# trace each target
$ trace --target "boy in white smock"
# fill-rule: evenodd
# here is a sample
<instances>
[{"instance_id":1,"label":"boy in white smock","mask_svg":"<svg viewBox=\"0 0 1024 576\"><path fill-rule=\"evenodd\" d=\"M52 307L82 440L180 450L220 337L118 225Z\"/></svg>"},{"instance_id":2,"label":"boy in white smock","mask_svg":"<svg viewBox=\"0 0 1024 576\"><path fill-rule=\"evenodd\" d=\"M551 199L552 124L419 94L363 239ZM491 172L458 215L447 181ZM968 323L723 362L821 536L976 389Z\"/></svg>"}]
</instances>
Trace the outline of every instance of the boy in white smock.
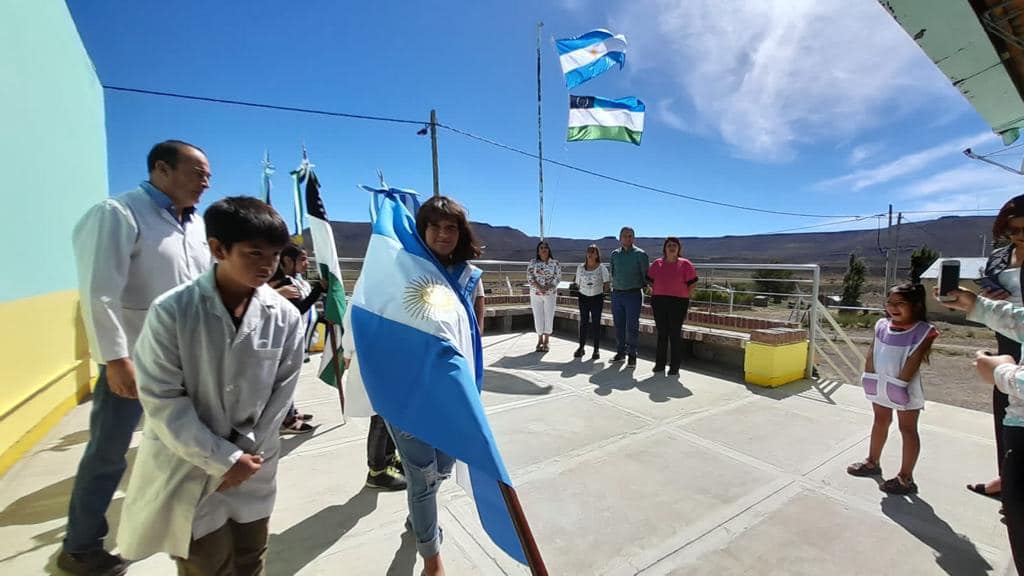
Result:
<instances>
[{"instance_id":1,"label":"boy in white smock","mask_svg":"<svg viewBox=\"0 0 1024 576\"><path fill-rule=\"evenodd\" d=\"M123 557L134 561L163 551L176 559L180 575L263 575L267 546L269 517L274 505L280 441L278 429L290 404L303 360L301 321L297 309L265 283L277 269L279 254L289 239L287 225L270 206L254 198L232 197L215 202L204 214L207 237L216 266L198 279L161 295L152 305L135 351L138 391L146 418L144 433L122 511L118 542Z\"/></svg>"}]
</instances>

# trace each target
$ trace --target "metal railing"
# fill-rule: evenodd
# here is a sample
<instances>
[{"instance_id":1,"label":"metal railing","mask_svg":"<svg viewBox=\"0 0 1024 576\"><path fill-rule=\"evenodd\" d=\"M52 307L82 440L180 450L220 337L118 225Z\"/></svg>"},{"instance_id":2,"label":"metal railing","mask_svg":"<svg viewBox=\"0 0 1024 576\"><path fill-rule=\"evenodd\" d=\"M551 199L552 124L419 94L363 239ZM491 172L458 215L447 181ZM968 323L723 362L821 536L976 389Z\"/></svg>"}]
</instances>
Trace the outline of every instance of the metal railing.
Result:
<instances>
[{"instance_id":1,"label":"metal railing","mask_svg":"<svg viewBox=\"0 0 1024 576\"><path fill-rule=\"evenodd\" d=\"M835 345L831 337L822 339L821 318L827 317L830 326L849 347L854 347L825 307L819 302L821 294L821 274L819 265L722 263L693 262L700 279L691 292L690 309L735 315L782 318L783 311L787 321L807 328L810 343L805 372L807 378L812 376L816 360L819 355L835 369L833 362L825 353L826 348L831 350ZM528 261L477 260L473 263L484 271L483 280L487 294L528 294L526 270ZM363 258L338 258L346 288L351 289L361 270ZM578 262L562 263L562 281L571 282L574 278ZM777 306L783 303L787 306L781 310Z\"/></svg>"}]
</instances>

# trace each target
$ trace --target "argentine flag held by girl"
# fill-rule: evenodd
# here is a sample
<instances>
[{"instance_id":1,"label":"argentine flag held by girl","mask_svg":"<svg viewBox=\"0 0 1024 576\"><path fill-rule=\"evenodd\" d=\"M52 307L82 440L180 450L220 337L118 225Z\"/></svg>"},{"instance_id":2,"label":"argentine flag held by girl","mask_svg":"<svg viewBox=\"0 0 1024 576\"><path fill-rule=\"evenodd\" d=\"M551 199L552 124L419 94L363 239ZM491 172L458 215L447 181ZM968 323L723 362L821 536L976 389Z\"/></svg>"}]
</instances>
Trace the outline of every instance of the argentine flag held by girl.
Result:
<instances>
[{"instance_id":1,"label":"argentine flag held by girl","mask_svg":"<svg viewBox=\"0 0 1024 576\"><path fill-rule=\"evenodd\" d=\"M414 218L396 195L383 189L371 195L372 232L361 275L349 304L349 321L355 352L346 386L353 389L357 375L374 410L393 425L457 459L468 466L472 495L482 526L494 543L516 560L525 563L525 555L497 482L512 486L478 394L483 375L482 348L473 308L458 288L457 279L437 261L417 232Z\"/></svg>"}]
</instances>

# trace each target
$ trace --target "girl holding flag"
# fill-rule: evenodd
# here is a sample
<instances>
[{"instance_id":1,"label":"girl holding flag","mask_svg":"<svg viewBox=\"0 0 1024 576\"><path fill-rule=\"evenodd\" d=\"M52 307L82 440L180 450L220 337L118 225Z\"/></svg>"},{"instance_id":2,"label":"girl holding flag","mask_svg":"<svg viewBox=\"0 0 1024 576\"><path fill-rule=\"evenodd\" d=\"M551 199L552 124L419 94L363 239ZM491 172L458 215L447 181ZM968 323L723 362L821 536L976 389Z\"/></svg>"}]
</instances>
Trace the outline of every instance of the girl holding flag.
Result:
<instances>
[{"instance_id":1,"label":"girl holding flag","mask_svg":"<svg viewBox=\"0 0 1024 576\"><path fill-rule=\"evenodd\" d=\"M475 322L477 330L468 325L460 325L459 329L467 333L451 335L458 340L471 342L475 350L480 350L480 333L483 327L484 307L484 292L480 281L481 271L468 262L481 254L479 244L469 224L465 209L455 201L439 195L428 200L417 210L415 222L416 231L432 255L445 269L457 288L472 305L471 322ZM436 576L445 574L440 552L442 532L438 524L437 493L441 483L451 475L455 462L453 457L421 439L389 422L389 427L402 460L408 485L407 492L409 515L406 525L415 534L418 553L424 558L424 575ZM432 307L443 309L450 304L460 305L456 302L446 301L443 291L426 286L420 295L421 299L411 303L407 296L406 303L417 309L417 314L430 315ZM351 317L353 305L346 310L343 351L347 368L353 351L358 345L352 340ZM361 368L365 381L368 368L364 357Z\"/></svg>"}]
</instances>

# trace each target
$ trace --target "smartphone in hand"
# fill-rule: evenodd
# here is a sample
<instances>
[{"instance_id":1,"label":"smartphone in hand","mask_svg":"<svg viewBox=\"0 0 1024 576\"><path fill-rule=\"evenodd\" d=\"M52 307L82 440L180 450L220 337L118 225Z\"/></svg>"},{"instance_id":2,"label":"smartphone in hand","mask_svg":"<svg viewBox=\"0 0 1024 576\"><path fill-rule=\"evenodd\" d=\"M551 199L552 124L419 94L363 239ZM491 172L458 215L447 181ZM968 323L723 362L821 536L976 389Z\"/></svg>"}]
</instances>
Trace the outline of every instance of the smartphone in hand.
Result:
<instances>
[{"instance_id":1,"label":"smartphone in hand","mask_svg":"<svg viewBox=\"0 0 1024 576\"><path fill-rule=\"evenodd\" d=\"M948 295L950 292L959 288L960 278L960 264L959 260L953 259L949 259L943 261L940 267L938 284L939 288L939 293L938 300L946 302L956 301L956 297Z\"/></svg>"}]
</instances>

